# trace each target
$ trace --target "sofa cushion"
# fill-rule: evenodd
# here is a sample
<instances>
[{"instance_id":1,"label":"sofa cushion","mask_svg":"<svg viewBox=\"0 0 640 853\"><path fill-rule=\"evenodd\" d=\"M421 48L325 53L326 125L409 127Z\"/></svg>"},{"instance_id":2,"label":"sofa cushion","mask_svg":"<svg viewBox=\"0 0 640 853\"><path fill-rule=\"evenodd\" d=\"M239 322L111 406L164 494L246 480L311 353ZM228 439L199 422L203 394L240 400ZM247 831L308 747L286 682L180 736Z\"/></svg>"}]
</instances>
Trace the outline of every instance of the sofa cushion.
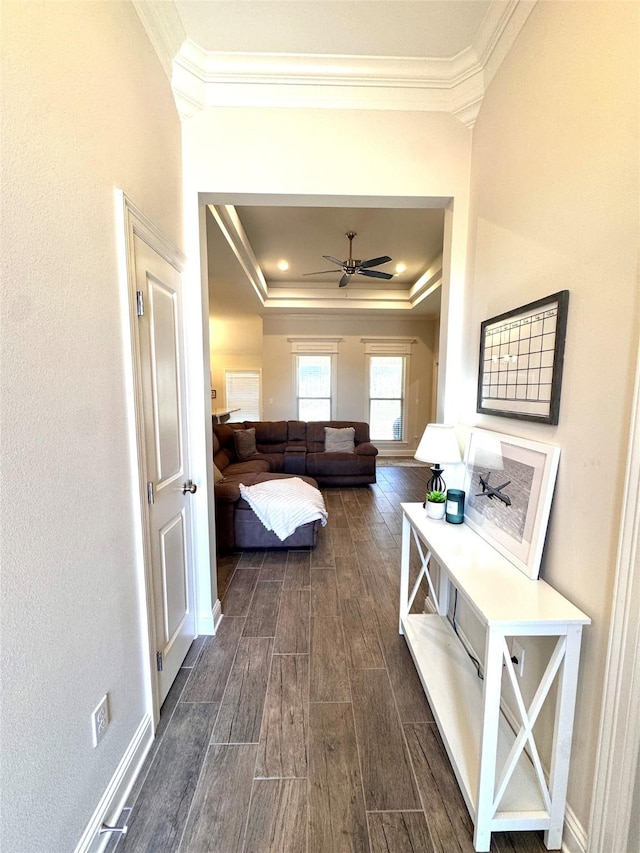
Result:
<instances>
[{"instance_id":1,"label":"sofa cushion","mask_svg":"<svg viewBox=\"0 0 640 853\"><path fill-rule=\"evenodd\" d=\"M369 442L369 425L365 422L343 421L332 421L307 422L307 439L306 444L308 454L316 453L325 451L325 427L340 428L347 427L351 427L355 428L355 443L356 447L363 442Z\"/></svg>"},{"instance_id":2,"label":"sofa cushion","mask_svg":"<svg viewBox=\"0 0 640 853\"><path fill-rule=\"evenodd\" d=\"M355 432L355 427L336 428L330 427L325 427L325 452L330 453L355 453L355 447L354 440Z\"/></svg>"},{"instance_id":3,"label":"sofa cushion","mask_svg":"<svg viewBox=\"0 0 640 853\"><path fill-rule=\"evenodd\" d=\"M257 482L261 482L263 477L278 476L270 473L268 463L264 461L254 461L250 462L233 463L228 467L229 475L225 472L225 478L215 486L215 502L237 502L240 497L239 484L251 485Z\"/></svg>"},{"instance_id":4,"label":"sofa cushion","mask_svg":"<svg viewBox=\"0 0 640 853\"><path fill-rule=\"evenodd\" d=\"M307 422L295 420L290 420L288 423L288 441L289 445L305 444L307 437Z\"/></svg>"},{"instance_id":5,"label":"sofa cushion","mask_svg":"<svg viewBox=\"0 0 640 853\"><path fill-rule=\"evenodd\" d=\"M286 421L265 421L261 422L245 422L245 429L254 428L257 449L259 453L267 454L274 453L284 453L288 442L288 430Z\"/></svg>"},{"instance_id":6,"label":"sofa cushion","mask_svg":"<svg viewBox=\"0 0 640 853\"><path fill-rule=\"evenodd\" d=\"M356 453L314 453L306 455L306 474L323 482L327 478L347 478L374 477L370 482L375 482L375 457L369 456L361 456Z\"/></svg>"},{"instance_id":7,"label":"sofa cushion","mask_svg":"<svg viewBox=\"0 0 640 853\"><path fill-rule=\"evenodd\" d=\"M233 430L228 424L215 424L213 430L213 441L214 463L223 474L228 465L236 460L235 446L233 438Z\"/></svg>"},{"instance_id":8,"label":"sofa cushion","mask_svg":"<svg viewBox=\"0 0 640 853\"><path fill-rule=\"evenodd\" d=\"M256 443L256 431L254 427L249 429L240 429L234 430L233 437L235 445L235 449L238 460L243 461L248 459L252 456L256 454L257 450Z\"/></svg>"}]
</instances>

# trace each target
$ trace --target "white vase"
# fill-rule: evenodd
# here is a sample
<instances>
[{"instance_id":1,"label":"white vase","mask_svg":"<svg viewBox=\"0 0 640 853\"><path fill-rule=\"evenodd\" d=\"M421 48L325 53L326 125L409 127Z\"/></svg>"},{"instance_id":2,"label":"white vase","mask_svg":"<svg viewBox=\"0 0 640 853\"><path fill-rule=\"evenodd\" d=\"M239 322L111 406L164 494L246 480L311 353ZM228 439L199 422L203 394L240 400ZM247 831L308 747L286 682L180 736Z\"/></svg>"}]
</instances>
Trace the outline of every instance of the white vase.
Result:
<instances>
[{"instance_id":1,"label":"white vase","mask_svg":"<svg viewBox=\"0 0 640 853\"><path fill-rule=\"evenodd\" d=\"M427 500L426 506L427 510L427 516L434 519L440 519L444 518L446 506L446 502L433 502Z\"/></svg>"}]
</instances>

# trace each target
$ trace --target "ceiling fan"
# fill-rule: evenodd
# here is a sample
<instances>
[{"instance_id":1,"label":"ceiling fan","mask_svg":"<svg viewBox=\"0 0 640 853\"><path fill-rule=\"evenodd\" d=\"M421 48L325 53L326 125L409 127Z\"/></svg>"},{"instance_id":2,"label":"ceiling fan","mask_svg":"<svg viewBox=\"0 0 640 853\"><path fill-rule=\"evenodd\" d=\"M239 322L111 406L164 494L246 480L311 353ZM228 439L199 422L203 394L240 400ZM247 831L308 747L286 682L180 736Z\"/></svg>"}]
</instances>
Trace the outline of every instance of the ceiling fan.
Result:
<instances>
[{"instance_id":1,"label":"ceiling fan","mask_svg":"<svg viewBox=\"0 0 640 853\"><path fill-rule=\"evenodd\" d=\"M371 269L373 267L384 264L393 260L388 256L383 256L367 260L354 260L352 257L352 245L353 239L357 233L351 231L346 233L349 243L349 258L345 261L341 261L331 256L323 255L325 259L337 265L343 270L343 275L339 283L339 287L343 287L347 285L354 274L370 277L388 280L393 278L392 274ZM312 275L332 273L338 272L334 269L329 270L319 271L313 273L307 273L303 275Z\"/></svg>"}]
</instances>

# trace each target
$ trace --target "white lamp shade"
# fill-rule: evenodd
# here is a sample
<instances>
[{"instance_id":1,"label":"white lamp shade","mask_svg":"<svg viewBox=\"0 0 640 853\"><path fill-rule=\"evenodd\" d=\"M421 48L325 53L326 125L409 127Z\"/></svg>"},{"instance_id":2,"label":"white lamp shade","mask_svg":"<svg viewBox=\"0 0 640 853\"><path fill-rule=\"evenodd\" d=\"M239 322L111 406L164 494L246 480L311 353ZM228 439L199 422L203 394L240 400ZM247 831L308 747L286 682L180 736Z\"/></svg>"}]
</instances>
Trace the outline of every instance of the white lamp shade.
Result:
<instances>
[{"instance_id":1,"label":"white lamp shade","mask_svg":"<svg viewBox=\"0 0 640 853\"><path fill-rule=\"evenodd\" d=\"M431 423L427 425L414 456L417 460L430 463L457 463L461 461L461 456L454 427L449 425Z\"/></svg>"}]
</instances>

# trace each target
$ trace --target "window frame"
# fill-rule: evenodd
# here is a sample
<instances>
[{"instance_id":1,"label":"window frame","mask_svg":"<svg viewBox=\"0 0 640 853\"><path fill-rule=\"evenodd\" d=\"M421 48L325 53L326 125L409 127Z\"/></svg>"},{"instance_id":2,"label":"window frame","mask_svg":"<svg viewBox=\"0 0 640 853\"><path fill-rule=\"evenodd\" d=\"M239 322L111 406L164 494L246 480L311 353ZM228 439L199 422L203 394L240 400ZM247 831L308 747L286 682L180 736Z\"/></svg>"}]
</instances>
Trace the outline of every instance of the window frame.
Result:
<instances>
[{"instance_id":1,"label":"window frame","mask_svg":"<svg viewBox=\"0 0 640 853\"><path fill-rule=\"evenodd\" d=\"M295 359L295 403L296 419L302 420L300 413L300 400L328 400L329 404L329 416L327 420L333 419L334 407L333 389L335 384L334 381L334 363L333 356L323 353L306 353L302 354L296 354ZM300 359L309 358L327 358L329 361L329 397L302 397L299 392L300 378Z\"/></svg>"},{"instance_id":2,"label":"window frame","mask_svg":"<svg viewBox=\"0 0 640 853\"><path fill-rule=\"evenodd\" d=\"M407 337L398 338L398 337L360 338L365 347L366 364L365 405L371 431L371 399L390 399L388 398L371 398L371 358L376 357L402 357L403 361L402 414L402 435L400 439L376 439L371 433L371 439L379 447L399 448L408 446L409 442L407 438L409 431L408 393L411 364L412 344L416 343L417 338Z\"/></svg>"},{"instance_id":3,"label":"window frame","mask_svg":"<svg viewBox=\"0 0 640 853\"><path fill-rule=\"evenodd\" d=\"M329 415L328 421L336 419L337 403L337 366L338 344L343 338L339 337L317 336L306 336L304 337L289 337L288 340L291 344L291 350L293 357L292 376L293 408L296 413L296 418L300 419L298 388L299 380L299 356L330 357L330 382Z\"/></svg>"},{"instance_id":4,"label":"window frame","mask_svg":"<svg viewBox=\"0 0 640 853\"><path fill-rule=\"evenodd\" d=\"M378 443L387 442L394 445L406 443L407 420L406 413L408 361L405 354L376 354L367 354L367 412L370 428L371 440ZM401 393L401 397L373 397L371 394L371 369L373 360L380 358L397 358L401 359L402 366ZM376 437L373 433L373 421L371 411L371 405L373 400L400 400L400 412L402 431L400 438L381 439Z\"/></svg>"}]
</instances>

